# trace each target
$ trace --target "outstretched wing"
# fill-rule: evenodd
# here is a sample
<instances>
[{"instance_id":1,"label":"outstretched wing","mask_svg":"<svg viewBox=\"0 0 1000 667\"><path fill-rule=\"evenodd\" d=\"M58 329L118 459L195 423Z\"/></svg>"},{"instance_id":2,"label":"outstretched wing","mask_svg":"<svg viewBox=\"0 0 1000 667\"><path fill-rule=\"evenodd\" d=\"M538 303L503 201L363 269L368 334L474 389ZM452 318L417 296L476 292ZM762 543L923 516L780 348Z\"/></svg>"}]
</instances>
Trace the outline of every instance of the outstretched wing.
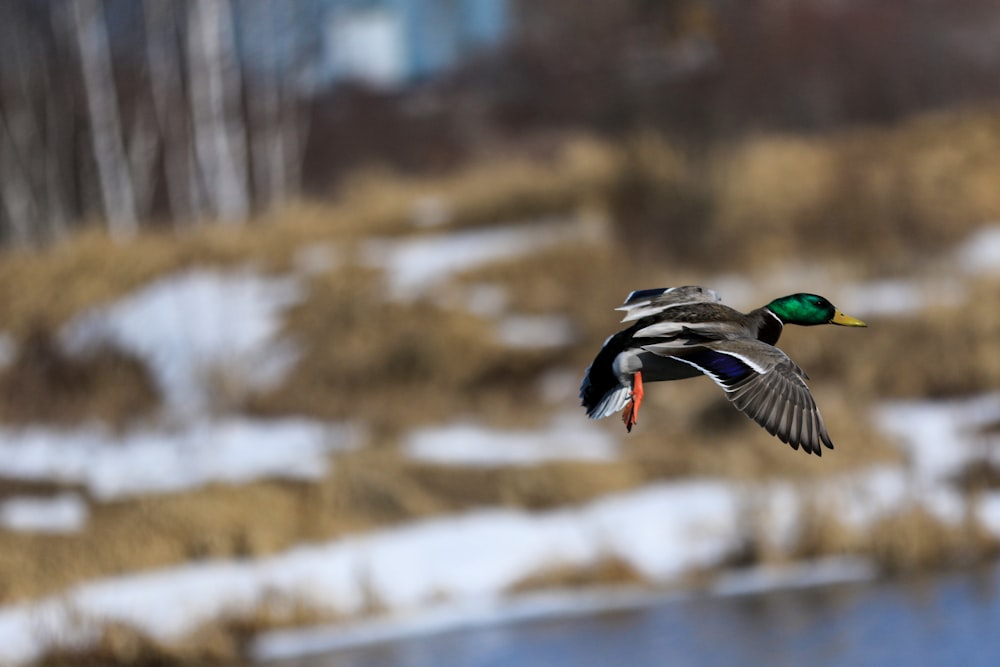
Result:
<instances>
[{"instance_id":1,"label":"outstretched wing","mask_svg":"<svg viewBox=\"0 0 1000 667\"><path fill-rule=\"evenodd\" d=\"M832 450L833 446L818 409L805 381L807 376L792 360L779 349L755 339L741 338L712 343L669 355L674 359L692 366L711 378L722 388L733 405L781 440L796 449L800 446L807 452L822 455L822 444Z\"/></svg>"},{"instance_id":2,"label":"outstretched wing","mask_svg":"<svg viewBox=\"0 0 1000 667\"><path fill-rule=\"evenodd\" d=\"M715 303L722 300L714 290L698 286L679 286L681 287L647 289L634 291L629 294L622 306L615 309L626 313L621 322L628 322L659 314L670 308L704 302Z\"/></svg>"}]
</instances>

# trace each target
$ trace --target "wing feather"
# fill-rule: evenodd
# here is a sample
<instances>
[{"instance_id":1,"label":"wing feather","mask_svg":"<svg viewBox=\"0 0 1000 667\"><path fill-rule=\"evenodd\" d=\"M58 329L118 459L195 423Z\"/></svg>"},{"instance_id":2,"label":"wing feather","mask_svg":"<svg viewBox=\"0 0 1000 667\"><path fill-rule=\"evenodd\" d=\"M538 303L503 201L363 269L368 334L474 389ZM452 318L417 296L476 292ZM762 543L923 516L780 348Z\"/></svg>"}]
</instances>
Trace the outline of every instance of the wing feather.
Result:
<instances>
[{"instance_id":1,"label":"wing feather","mask_svg":"<svg viewBox=\"0 0 1000 667\"><path fill-rule=\"evenodd\" d=\"M804 372L779 349L757 340L744 338L707 343L693 350L675 351L670 357L693 366L711 378L722 388L735 407L746 414L773 435L796 449L801 446L805 451L821 455L822 447L833 448L819 411L804 379Z\"/></svg>"},{"instance_id":2,"label":"wing feather","mask_svg":"<svg viewBox=\"0 0 1000 667\"><path fill-rule=\"evenodd\" d=\"M658 315L671 308L698 303L715 303L722 300L714 290L698 286L681 286L677 287L636 290L629 294L622 306L615 309L626 312L622 322L634 321L647 317Z\"/></svg>"}]
</instances>

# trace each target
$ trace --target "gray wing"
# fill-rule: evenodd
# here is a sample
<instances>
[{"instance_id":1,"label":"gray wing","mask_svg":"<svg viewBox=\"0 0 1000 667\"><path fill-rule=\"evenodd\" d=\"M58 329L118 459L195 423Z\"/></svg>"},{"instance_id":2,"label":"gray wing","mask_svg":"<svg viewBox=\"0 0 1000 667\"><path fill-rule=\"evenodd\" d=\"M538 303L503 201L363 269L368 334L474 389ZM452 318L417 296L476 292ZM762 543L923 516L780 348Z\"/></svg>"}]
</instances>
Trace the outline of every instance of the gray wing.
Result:
<instances>
[{"instance_id":1,"label":"gray wing","mask_svg":"<svg viewBox=\"0 0 1000 667\"><path fill-rule=\"evenodd\" d=\"M666 310L674 307L706 302L713 303L721 301L718 293L713 290L699 286L682 286L678 287L637 290L629 294L622 306L615 309L626 312L622 322L634 321L646 317L659 314Z\"/></svg>"},{"instance_id":2,"label":"gray wing","mask_svg":"<svg viewBox=\"0 0 1000 667\"><path fill-rule=\"evenodd\" d=\"M779 349L755 339L742 338L711 343L683 352L675 350L672 358L695 367L722 387L732 404L782 441L797 449L801 446L804 451L821 456L823 446L832 449L833 445L818 409L805 381L807 376L792 360Z\"/></svg>"}]
</instances>

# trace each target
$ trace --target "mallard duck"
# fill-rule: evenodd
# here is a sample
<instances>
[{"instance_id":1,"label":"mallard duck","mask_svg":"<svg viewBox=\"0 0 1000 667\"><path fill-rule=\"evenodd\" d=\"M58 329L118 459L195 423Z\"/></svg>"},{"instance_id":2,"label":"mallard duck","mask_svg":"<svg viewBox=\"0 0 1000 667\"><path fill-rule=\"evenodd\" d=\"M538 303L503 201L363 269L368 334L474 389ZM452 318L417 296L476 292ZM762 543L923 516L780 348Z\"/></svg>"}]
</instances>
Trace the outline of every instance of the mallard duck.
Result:
<instances>
[{"instance_id":1,"label":"mallard duck","mask_svg":"<svg viewBox=\"0 0 1000 667\"><path fill-rule=\"evenodd\" d=\"M807 374L775 345L787 323L808 326L830 324L854 327L868 326L861 320L845 315L820 295L799 293L779 298L746 314L724 305L716 291L697 286L634 290L617 310L626 312L622 323L633 322L629 327L609 337L586 372L579 393L589 418L603 418L622 410L623 421L629 433L636 422L644 393L643 382L667 381L707 375L721 387L732 404L786 444L820 456L822 452L821 444L832 450L833 444L806 383Z\"/></svg>"}]
</instances>

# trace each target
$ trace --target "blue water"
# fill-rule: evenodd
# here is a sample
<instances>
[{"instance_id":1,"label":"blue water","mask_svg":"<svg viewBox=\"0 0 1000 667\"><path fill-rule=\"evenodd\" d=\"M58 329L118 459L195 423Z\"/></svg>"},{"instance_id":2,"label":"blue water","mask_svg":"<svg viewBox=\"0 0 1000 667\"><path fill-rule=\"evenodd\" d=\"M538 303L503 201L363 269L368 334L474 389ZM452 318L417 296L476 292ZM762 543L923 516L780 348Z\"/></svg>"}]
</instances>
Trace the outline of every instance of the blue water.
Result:
<instances>
[{"instance_id":1,"label":"blue water","mask_svg":"<svg viewBox=\"0 0 1000 667\"><path fill-rule=\"evenodd\" d=\"M525 622L465 630L347 650L286 664L307 667L625 667L766 665L770 667L811 665L863 667L930 666L1000 666L1000 568L978 572L946 575L920 581L861 583L743 595L666 601L649 607L592 616Z\"/></svg>"}]
</instances>

